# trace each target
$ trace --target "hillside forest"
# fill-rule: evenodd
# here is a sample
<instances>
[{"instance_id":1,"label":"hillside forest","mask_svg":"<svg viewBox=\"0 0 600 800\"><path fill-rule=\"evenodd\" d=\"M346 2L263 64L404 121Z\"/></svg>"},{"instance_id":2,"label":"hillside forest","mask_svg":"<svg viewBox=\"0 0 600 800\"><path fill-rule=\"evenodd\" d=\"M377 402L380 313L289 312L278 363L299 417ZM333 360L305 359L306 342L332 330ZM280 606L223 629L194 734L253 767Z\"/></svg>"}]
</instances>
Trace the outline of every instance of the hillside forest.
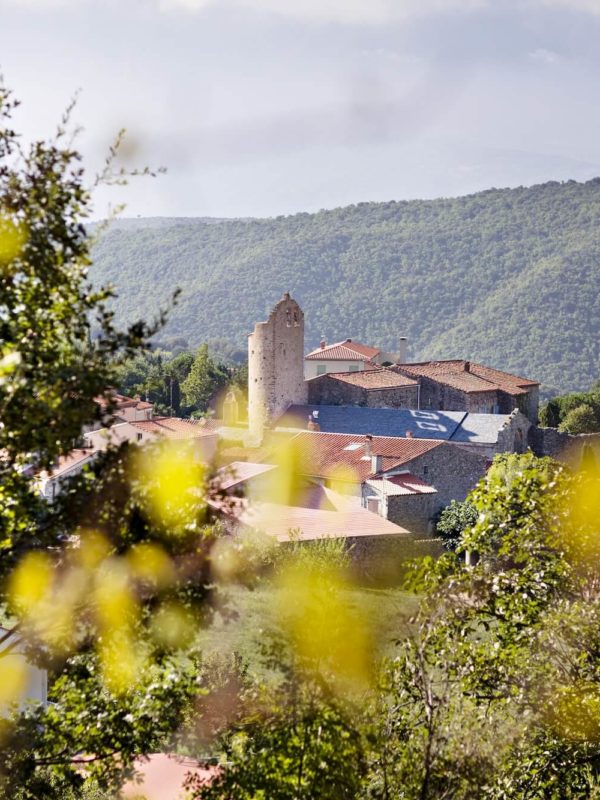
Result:
<instances>
[{"instance_id":1,"label":"hillside forest","mask_svg":"<svg viewBox=\"0 0 600 800\"><path fill-rule=\"evenodd\" d=\"M176 286L182 291L161 336L187 339L193 348L210 339L223 338L241 352L256 321L264 319L284 291L290 291L305 310L307 351L323 337L332 342L349 336L395 351L400 334L409 337L409 359L464 357L543 381L543 396L587 389L598 376L600 316L600 178L585 182L548 183L527 188L495 189L456 199L359 204L343 208L276 218L208 221L204 219L143 219L118 221L100 235L92 251L92 277L96 284L112 283L118 296L112 303L118 322L151 318L169 303Z\"/></svg>"}]
</instances>

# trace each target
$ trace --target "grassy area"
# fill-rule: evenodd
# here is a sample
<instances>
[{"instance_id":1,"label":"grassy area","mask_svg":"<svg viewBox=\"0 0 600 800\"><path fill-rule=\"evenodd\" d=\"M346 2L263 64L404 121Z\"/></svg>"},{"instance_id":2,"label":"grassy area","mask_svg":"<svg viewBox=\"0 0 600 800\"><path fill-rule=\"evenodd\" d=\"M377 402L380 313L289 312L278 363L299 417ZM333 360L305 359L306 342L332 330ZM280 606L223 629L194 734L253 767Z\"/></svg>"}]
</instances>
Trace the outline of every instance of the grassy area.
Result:
<instances>
[{"instance_id":1,"label":"grassy area","mask_svg":"<svg viewBox=\"0 0 600 800\"><path fill-rule=\"evenodd\" d=\"M239 653L248 664L252 672L262 673L259 651L259 644L268 629L277 625L280 596L280 590L270 583L265 583L253 590L237 586L227 590L226 616L218 614L212 626L203 632L201 639L205 653L225 655L234 652ZM415 596L396 588L381 589L360 587L343 590L345 608L351 613L356 612L368 621L373 639L381 654L392 654L394 640L401 637L406 631L407 620L415 610L417 601Z\"/></svg>"}]
</instances>

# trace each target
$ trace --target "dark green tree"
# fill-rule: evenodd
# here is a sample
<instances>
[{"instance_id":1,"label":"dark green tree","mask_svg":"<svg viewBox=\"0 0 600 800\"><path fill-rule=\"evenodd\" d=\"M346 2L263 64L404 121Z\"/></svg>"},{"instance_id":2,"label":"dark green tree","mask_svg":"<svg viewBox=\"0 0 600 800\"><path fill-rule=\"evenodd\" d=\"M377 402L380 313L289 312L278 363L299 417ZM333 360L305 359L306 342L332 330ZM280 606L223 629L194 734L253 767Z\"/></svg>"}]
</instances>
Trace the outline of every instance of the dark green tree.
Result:
<instances>
[{"instance_id":1,"label":"dark green tree","mask_svg":"<svg viewBox=\"0 0 600 800\"><path fill-rule=\"evenodd\" d=\"M474 525L477 520L478 515L476 509L468 501L460 502L452 500L449 506L442 510L436 524L436 531L443 539L445 549L451 550L455 550L459 543L463 532Z\"/></svg>"},{"instance_id":2,"label":"dark green tree","mask_svg":"<svg viewBox=\"0 0 600 800\"><path fill-rule=\"evenodd\" d=\"M181 386L183 401L186 406L196 410L206 411L220 390L224 389L229 382L230 377L227 369L213 360L209 352L208 345L204 344L198 350L189 373Z\"/></svg>"}]
</instances>

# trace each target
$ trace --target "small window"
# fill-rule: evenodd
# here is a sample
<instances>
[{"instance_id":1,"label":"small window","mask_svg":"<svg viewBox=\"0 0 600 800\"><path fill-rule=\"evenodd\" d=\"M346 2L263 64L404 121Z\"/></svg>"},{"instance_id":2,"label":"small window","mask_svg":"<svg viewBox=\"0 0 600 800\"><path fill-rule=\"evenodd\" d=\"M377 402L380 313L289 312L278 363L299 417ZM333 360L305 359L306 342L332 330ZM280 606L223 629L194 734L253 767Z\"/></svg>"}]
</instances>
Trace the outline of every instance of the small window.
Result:
<instances>
[{"instance_id":1,"label":"small window","mask_svg":"<svg viewBox=\"0 0 600 800\"><path fill-rule=\"evenodd\" d=\"M326 374L326 365L324 364L320 364L318 365L317 366L317 375L321 375Z\"/></svg>"},{"instance_id":2,"label":"small window","mask_svg":"<svg viewBox=\"0 0 600 800\"><path fill-rule=\"evenodd\" d=\"M352 443L343 448L346 451L354 451L359 449L364 445L361 443Z\"/></svg>"},{"instance_id":3,"label":"small window","mask_svg":"<svg viewBox=\"0 0 600 800\"><path fill-rule=\"evenodd\" d=\"M423 472L424 476L427 476L429 472L429 468L427 465L423 467Z\"/></svg>"},{"instance_id":4,"label":"small window","mask_svg":"<svg viewBox=\"0 0 600 800\"><path fill-rule=\"evenodd\" d=\"M137 435L137 440L138 442L142 440L143 438L143 434L138 432Z\"/></svg>"},{"instance_id":5,"label":"small window","mask_svg":"<svg viewBox=\"0 0 600 800\"><path fill-rule=\"evenodd\" d=\"M349 366L349 370L350 372L354 372L359 371L359 366L356 364L350 364Z\"/></svg>"}]
</instances>

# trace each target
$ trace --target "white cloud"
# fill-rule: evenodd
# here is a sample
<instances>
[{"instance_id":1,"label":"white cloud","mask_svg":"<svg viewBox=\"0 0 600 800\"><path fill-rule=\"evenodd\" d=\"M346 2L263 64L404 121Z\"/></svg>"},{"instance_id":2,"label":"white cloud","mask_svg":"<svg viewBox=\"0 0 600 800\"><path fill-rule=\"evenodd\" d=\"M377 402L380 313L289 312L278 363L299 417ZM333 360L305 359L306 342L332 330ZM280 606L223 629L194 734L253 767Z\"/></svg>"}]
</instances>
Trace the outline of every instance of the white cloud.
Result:
<instances>
[{"instance_id":1,"label":"white cloud","mask_svg":"<svg viewBox=\"0 0 600 800\"><path fill-rule=\"evenodd\" d=\"M600 15L600 0L535 0L535 4L550 7L556 7L579 12L585 12L596 15Z\"/></svg>"},{"instance_id":2,"label":"white cloud","mask_svg":"<svg viewBox=\"0 0 600 800\"><path fill-rule=\"evenodd\" d=\"M556 52L543 48L539 48L529 53L529 58L534 61L547 64L552 64L556 63L560 60L560 56Z\"/></svg>"},{"instance_id":3,"label":"white cloud","mask_svg":"<svg viewBox=\"0 0 600 800\"><path fill-rule=\"evenodd\" d=\"M468 12L487 7L491 0L158 0L161 10L185 9L189 11L199 11L207 8L220 6L241 7L261 12L275 13L281 16L325 22L354 24L367 23L376 24L428 16L448 12Z\"/></svg>"}]
</instances>

